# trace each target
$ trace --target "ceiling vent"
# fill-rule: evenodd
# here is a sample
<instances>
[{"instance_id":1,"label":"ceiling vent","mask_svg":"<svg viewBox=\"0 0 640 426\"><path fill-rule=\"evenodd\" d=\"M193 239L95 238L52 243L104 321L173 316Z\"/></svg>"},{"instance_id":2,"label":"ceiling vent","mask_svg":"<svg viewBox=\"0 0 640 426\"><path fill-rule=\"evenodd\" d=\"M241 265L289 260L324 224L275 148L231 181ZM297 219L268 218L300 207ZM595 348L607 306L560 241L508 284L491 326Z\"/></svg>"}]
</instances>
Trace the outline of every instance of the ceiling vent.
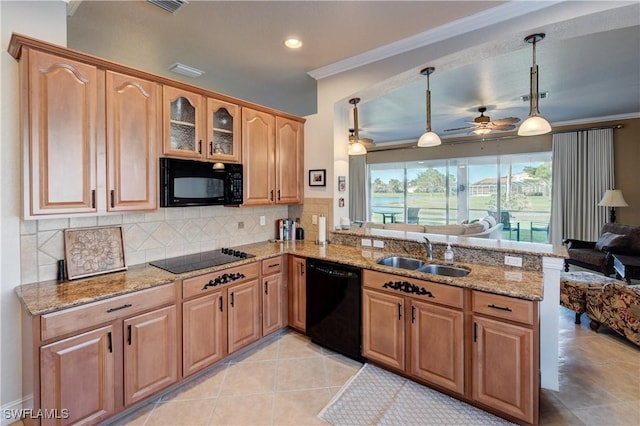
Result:
<instances>
[{"instance_id":1,"label":"ceiling vent","mask_svg":"<svg viewBox=\"0 0 640 426\"><path fill-rule=\"evenodd\" d=\"M147 2L157 6L170 13L174 14L179 8L188 3L186 0L147 0Z\"/></svg>"}]
</instances>

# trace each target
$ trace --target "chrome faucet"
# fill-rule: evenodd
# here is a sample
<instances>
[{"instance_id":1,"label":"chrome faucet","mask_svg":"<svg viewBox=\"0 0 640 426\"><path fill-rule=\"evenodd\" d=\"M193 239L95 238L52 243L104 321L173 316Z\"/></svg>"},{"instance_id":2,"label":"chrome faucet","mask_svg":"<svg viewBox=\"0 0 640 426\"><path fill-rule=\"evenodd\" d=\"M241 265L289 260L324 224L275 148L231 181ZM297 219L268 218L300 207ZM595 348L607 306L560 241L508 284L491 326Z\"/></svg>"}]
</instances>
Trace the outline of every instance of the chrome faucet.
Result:
<instances>
[{"instance_id":1,"label":"chrome faucet","mask_svg":"<svg viewBox=\"0 0 640 426\"><path fill-rule=\"evenodd\" d=\"M433 260L433 250L432 245L429 239L425 236L424 237L425 242L423 243L425 247L426 255L427 253L428 260Z\"/></svg>"}]
</instances>

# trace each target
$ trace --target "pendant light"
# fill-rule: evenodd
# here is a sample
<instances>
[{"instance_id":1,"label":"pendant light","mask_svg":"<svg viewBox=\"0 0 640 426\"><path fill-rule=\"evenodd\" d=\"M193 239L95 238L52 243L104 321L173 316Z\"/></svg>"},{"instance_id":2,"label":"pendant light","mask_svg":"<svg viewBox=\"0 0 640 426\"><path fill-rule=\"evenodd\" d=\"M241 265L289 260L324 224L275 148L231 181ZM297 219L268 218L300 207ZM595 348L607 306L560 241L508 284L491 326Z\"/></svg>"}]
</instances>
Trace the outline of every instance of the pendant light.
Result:
<instances>
[{"instance_id":1,"label":"pendant light","mask_svg":"<svg viewBox=\"0 0 640 426\"><path fill-rule=\"evenodd\" d=\"M519 126L517 133L520 136L531 136L545 134L551 132L551 127L548 121L539 115L538 103L539 99L538 82L538 67L536 63L536 44L545 38L545 33L537 33L525 37L524 41L533 45L533 64L530 70L530 106L529 117Z\"/></svg>"},{"instance_id":2,"label":"pendant light","mask_svg":"<svg viewBox=\"0 0 640 426\"><path fill-rule=\"evenodd\" d=\"M372 140L361 140L359 137L357 104L361 99L356 97L349 100L350 104L354 105L354 126L352 135L349 136L349 146L348 155L363 155L367 153L367 150L363 142L368 142L372 143Z\"/></svg>"},{"instance_id":3,"label":"pendant light","mask_svg":"<svg viewBox=\"0 0 640 426\"><path fill-rule=\"evenodd\" d=\"M421 70L420 73L427 76L426 106L426 130L424 134L419 138L417 145L419 147L429 147L436 146L441 144L441 140L439 136L431 130L431 99L429 80L429 76L435 71L435 67L428 67Z\"/></svg>"}]
</instances>

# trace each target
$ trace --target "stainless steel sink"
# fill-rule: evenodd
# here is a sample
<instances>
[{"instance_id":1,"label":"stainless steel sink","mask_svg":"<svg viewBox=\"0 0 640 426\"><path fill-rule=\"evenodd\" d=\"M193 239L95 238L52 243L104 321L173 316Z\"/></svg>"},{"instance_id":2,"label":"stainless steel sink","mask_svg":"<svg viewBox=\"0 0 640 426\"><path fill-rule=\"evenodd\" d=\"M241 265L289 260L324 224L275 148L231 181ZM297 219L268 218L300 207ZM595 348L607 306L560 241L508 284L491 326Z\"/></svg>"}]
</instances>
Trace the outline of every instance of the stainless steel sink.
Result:
<instances>
[{"instance_id":1,"label":"stainless steel sink","mask_svg":"<svg viewBox=\"0 0 640 426\"><path fill-rule=\"evenodd\" d=\"M425 264L418 268L418 271L432 274L455 277L463 277L469 275L470 271L466 269L452 266L436 264Z\"/></svg>"},{"instance_id":2,"label":"stainless steel sink","mask_svg":"<svg viewBox=\"0 0 640 426\"><path fill-rule=\"evenodd\" d=\"M422 260L411 258L399 256L393 256L389 257L383 258L377 261L378 264L391 267L410 270L416 270L420 268L424 263Z\"/></svg>"}]
</instances>

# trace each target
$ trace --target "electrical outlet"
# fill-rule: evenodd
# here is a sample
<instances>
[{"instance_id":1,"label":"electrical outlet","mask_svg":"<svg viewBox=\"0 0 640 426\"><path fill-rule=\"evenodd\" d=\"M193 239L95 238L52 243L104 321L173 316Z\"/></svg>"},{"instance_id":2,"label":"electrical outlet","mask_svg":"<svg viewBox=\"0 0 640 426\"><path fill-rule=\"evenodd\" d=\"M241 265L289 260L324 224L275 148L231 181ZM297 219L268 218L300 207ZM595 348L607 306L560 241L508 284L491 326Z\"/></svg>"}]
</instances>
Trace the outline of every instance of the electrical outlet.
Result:
<instances>
[{"instance_id":1,"label":"electrical outlet","mask_svg":"<svg viewBox=\"0 0 640 426\"><path fill-rule=\"evenodd\" d=\"M243 221L239 221L238 224L238 229L244 229L244 223Z\"/></svg>"},{"instance_id":2,"label":"electrical outlet","mask_svg":"<svg viewBox=\"0 0 640 426\"><path fill-rule=\"evenodd\" d=\"M371 239L368 239L364 238L362 239L361 240L361 246L367 247L371 247L372 246L372 242Z\"/></svg>"},{"instance_id":3,"label":"electrical outlet","mask_svg":"<svg viewBox=\"0 0 640 426\"><path fill-rule=\"evenodd\" d=\"M317 225L318 223L318 215L312 215L312 223L313 225Z\"/></svg>"},{"instance_id":4,"label":"electrical outlet","mask_svg":"<svg viewBox=\"0 0 640 426\"><path fill-rule=\"evenodd\" d=\"M373 240L373 247L380 248L384 248L384 241L380 240Z\"/></svg>"},{"instance_id":5,"label":"electrical outlet","mask_svg":"<svg viewBox=\"0 0 640 426\"><path fill-rule=\"evenodd\" d=\"M521 257L509 256L505 256L505 265L513 266L518 267L522 267L522 259Z\"/></svg>"},{"instance_id":6,"label":"electrical outlet","mask_svg":"<svg viewBox=\"0 0 640 426\"><path fill-rule=\"evenodd\" d=\"M261 226L265 226L266 222L266 219L264 215L261 215L259 218L260 227Z\"/></svg>"}]
</instances>

